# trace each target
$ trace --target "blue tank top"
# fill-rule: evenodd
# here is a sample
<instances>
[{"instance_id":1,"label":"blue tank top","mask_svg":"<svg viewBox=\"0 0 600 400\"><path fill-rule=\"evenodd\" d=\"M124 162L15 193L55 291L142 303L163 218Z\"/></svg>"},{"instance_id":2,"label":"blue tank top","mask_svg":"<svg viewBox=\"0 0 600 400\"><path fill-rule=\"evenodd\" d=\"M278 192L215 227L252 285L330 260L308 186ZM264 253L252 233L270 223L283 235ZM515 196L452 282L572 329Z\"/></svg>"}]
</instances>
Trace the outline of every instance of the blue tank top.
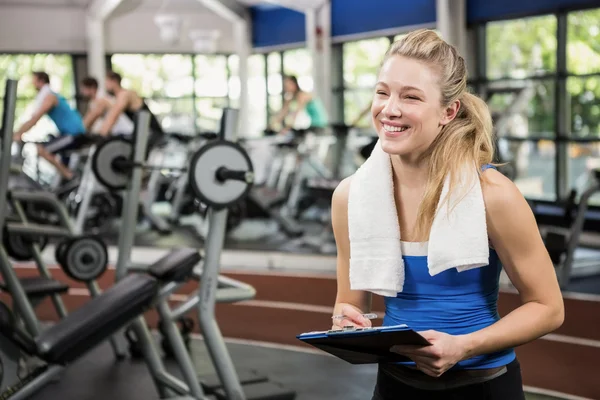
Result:
<instances>
[{"instance_id":1,"label":"blue tank top","mask_svg":"<svg viewBox=\"0 0 600 400\"><path fill-rule=\"evenodd\" d=\"M406 324L417 331L434 330L454 335L466 334L482 329L495 323L500 319L497 309L497 303L499 291L499 281L502 265L496 252L490 248L489 265L458 273L457 269L450 269L430 277L427 262L427 243L414 243L402 242L402 250L405 272L405 280L402 292L395 297L385 297L385 316L383 322L384 326ZM452 368L456 369L481 369L499 367L509 363L515 359L514 349L507 349L499 352L477 356L460 362ZM399 364L414 365L414 362L403 362ZM491 167L486 165L483 169Z\"/></svg>"},{"instance_id":2,"label":"blue tank top","mask_svg":"<svg viewBox=\"0 0 600 400\"><path fill-rule=\"evenodd\" d=\"M69 105L64 97L59 94L52 92L58 98L58 104L53 107L47 114L52 121L53 121L61 135L77 135L86 133L82 118L78 111L72 109Z\"/></svg>"}]
</instances>

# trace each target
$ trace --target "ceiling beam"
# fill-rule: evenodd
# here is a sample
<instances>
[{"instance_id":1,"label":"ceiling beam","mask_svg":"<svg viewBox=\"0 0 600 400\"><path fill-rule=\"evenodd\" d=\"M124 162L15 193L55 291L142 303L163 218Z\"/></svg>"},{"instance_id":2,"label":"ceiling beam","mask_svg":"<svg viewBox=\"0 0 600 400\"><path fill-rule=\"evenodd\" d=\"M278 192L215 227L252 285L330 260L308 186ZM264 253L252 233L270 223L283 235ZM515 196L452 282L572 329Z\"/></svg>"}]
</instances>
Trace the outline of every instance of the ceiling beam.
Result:
<instances>
[{"instance_id":1,"label":"ceiling beam","mask_svg":"<svg viewBox=\"0 0 600 400\"><path fill-rule=\"evenodd\" d=\"M247 12L247 9L236 0L197 0L203 5L214 13L223 18L231 22L245 20Z\"/></svg>"},{"instance_id":2,"label":"ceiling beam","mask_svg":"<svg viewBox=\"0 0 600 400\"><path fill-rule=\"evenodd\" d=\"M290 9L299 12L303 13L307 10L314 9L320 9L328 0L300 0L302 1L294 0L263 0L267 3Z\"/></svg>"},{"instance_id":3,"label":"ceiling beam","mask_svg":"<svg viewBox=\"0 0 600 400\"><path fill-rule=\"evenodd\" d=\"M102 21L106 20L113 12L124 0L92 0L88 7L88 15L92 17L98 19Z\"/></svg>"}]
</instances>

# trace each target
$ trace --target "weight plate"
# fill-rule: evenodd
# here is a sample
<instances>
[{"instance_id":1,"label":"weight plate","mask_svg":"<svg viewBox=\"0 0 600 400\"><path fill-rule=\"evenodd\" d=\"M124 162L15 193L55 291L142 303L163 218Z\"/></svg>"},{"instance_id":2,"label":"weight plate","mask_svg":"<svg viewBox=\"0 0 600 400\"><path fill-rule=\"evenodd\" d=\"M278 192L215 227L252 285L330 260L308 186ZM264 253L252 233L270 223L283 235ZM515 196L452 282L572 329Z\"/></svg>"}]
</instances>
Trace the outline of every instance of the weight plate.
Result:
<instances>
[{"instance_id":1,"label":"weight plate","mask_svg":"<svg viewBox=\"0 0 600 400\"><path fill-rule=\"evenodd\" d=\"M48 237L32 237L30 238L26 236L13 233L9 233L5 226L2 240L3 238L3 243L9 257L17 261L28 261L33 259L33 254L32 243L38 243L40 252L43 251L48 242Z\"/></svg>"},{"instance_id":2,"label":"weight plate","mask_svg":"<svg viewBox=\"0 0 600 400\"><path fill-rule=\"evenodd\" d=\"M99 182L110 190L120 190L125 189L130 179L129 173L113 168L113 161L119 157L124 157L130 160L133 150L133 146L130 140L120 137L112 137L98 145L92 157L92 169L96 178Z\"/></svg>"},{"instance_id":3,"label":"weight plate","mask_svg":"<svg viewBox=\"0 0 600 400\"><path fill-rule=\"evenodd\" d=\"M94 237L84 237L86 236L73 239L64 251L64 256L61 265L69 277L79 281L88 282L98 278L107 269L108 263L108 253L107 248L104 242Z\"/></svg>"},{"instance_id":4,"label":"weight plate","mask_svg":"<svg viewBox=\"0 0 600 400\"><path fill-rule=\"evenodd\" d=\"M55 249L55 259L58 264L63 265L65 262L65 258L66 250L71 240L70 238L67 238L58 243L58 244Z\"/></svg>"},{"instance_id":5,"label":"weight plate","mask_svg":"<svg viewBox=\"0 0 600 400\"><path fill-rule=\"evenodd\" d=\"M253 167L247 152L238 144L223 140L218 140L204 145L194 155L191 160L189 176L191 188L199 199L208 206L217 209L228 208L244 198L253 186ZM230 179L222 182L216 178L216 171L222 167L236 171L247 171L247 181L234 180Z\"/></svg>"}]
</instances>

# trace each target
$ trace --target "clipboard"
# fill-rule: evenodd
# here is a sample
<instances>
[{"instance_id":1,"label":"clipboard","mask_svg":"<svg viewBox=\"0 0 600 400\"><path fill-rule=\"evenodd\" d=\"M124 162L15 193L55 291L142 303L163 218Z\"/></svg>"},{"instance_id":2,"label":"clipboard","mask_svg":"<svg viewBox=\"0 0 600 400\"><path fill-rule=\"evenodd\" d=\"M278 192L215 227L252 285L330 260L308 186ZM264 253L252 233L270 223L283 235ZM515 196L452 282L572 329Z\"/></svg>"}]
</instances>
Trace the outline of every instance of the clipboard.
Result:
<instances>
[{"instance_id":1,"label":"clipboard","mask_svg":"<svg viewBox=\"0 0 600 400\"><path fill-rule=\"evenodd\" d=\"M349 327L339 330L309 332L297 335L297 339L302 341L352 364L366 364L400 362L411 361L408 357L391 352L390 348L395 345L414 345L427 346L432 344L414 330L404 324L399 325L362 328Z\"/></svg>"}]
</instances>

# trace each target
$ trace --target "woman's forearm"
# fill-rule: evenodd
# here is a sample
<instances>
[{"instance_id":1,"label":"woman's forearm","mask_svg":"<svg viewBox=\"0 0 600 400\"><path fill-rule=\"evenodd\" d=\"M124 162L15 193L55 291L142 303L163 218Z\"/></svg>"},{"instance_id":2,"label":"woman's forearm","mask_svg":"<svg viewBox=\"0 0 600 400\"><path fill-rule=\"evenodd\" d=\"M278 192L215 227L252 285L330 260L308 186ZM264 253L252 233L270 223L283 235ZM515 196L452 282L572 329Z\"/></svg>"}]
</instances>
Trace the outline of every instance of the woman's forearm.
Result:
<instances>
[{"instance_id":1,"label":"woman's forearm","mask_svg":"<svg viewBox=\"0 0 600 400\"><path fill-rule=\"evenodd\" d=\"M466 343L466 354L465 359L477 356L483 354L493 353L504 349L516 347L534 340L558 328L562 324L564 316L562 308L558 307L554 308L550 306L534 302L530 302L524 304L507 315L491 326L464 336Z\"/></svg>"}]
</instances>

